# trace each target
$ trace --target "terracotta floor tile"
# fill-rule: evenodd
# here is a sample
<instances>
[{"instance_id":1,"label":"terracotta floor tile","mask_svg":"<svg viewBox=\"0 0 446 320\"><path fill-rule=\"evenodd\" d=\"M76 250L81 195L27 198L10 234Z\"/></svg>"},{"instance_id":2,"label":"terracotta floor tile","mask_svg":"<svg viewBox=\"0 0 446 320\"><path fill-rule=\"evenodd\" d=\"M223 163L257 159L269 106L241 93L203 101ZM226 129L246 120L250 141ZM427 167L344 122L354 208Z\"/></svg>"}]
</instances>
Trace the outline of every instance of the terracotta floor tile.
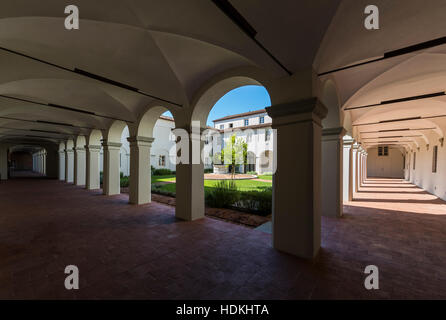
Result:
<instances>
[{"instance_id":1,"label":"terracotta floor tile","mask_svg":"<svg viewBox=\"0 0 446 320\"><path fill-rule=\"evenodd\" d=\"M323 299L446 298L446 203L403 180L369 179L356 195L357 200L346 204L342 219L322 217L322 248L316 260L309 262L278 252L271 247L271 235L245 227L210 218L192 222L183 222L175 219L174 207L155 202L140 206L128 205L128 195L103 196L100 191L89 191L56 180L36 179L13 179L0 184L0 299L102 299ZM69 264L78 265L80 273L80 291L69 291L64 288L64 267ZM364 288L364 268L369 264L378 265L380 273L380 290L369 291Z\"/></svg>"}]
</instances>

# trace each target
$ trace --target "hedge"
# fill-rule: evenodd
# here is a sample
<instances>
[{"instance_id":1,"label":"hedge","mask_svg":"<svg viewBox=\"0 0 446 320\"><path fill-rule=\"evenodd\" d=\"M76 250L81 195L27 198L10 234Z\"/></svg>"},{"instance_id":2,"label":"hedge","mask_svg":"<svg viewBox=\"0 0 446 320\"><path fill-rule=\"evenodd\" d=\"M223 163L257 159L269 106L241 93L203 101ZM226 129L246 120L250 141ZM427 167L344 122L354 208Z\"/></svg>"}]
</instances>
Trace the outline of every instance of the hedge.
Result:
<instances>
[{"instance_id":1,"label":"hedge","mask_svg":"<svg viewBox=\"0 0 446 320\"><path fill-rule=\"evenodd\" d=\"M234 181L228 180L223 180L218 182L216 186L210 190L205 188L205 202L207 206L217 208L232 208L244 211L263 216L269 215L272 211L272 187L261 187L260 190L243 191L239 191L236 186ZM152 184L152 192L154 193L175 197L176 196L175 192L166 191L156 184Z\"/></svg>"}]
</instances>

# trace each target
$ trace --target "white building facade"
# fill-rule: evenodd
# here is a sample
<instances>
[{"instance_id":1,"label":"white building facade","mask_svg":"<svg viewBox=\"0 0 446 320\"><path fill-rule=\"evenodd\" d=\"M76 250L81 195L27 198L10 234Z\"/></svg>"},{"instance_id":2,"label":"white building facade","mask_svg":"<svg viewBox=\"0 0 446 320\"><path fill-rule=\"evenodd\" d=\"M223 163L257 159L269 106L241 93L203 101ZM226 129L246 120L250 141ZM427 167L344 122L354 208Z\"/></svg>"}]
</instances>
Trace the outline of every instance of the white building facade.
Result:
<instances>
[{"instance_id":1,"label":"white building facade","mask_svg":"<svg viewBox=\"0 0 446 320\"><path fill-rule=\"evenodd\" d=\"M247 165L237 166L236 170L241 173L254 172L258 174L272 173L274 171L273 162L273 154L274 136L271 124L272 120L267 114L264 109L254 111L232 115L214 120L214 127L209 129L208 136L212 136L212 139L206 139L205 144L205 168L213 167L215 173L220 173L229 172L229 168L227 165L223 166L216 163L216 157L212 157L212 155L218 154L228 142L232 135L235 135L237 139L242 139L247 145Z\"/></svg>"}]
</instances>

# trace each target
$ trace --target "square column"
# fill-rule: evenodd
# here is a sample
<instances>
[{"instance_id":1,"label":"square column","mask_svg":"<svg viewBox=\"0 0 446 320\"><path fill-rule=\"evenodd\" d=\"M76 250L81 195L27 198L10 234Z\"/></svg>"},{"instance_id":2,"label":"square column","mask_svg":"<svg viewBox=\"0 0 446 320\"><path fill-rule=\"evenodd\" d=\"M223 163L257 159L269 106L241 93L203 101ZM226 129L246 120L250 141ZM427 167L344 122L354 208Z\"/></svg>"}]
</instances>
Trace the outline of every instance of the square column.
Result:
<instances>
[{"instance_id":1,"label":"square column","mask_svg":"<svg viewBox=\"0 0 446 320\"><path fill-rule=\"evenodd\" d=\"M0 179L3 180L7 180L8 178L8 150L6 146L0 146Z\"/></svg>"},{"instance_id":2,"label":"square column","mask_svg":"<svg viewBox=\"0 0 446 320\"><path fill-rule=\"evenodd\" d=\"M273 177L273 247L278 250L304 258L311 259L315 257L320 249L321 237L321 144L322 129L321 120L327 115L327 109L316 97L295 102L266 108L268 114L272 119L272 126L277 132L276 154L277 154L276 171Z\"/></svg>"},{"instance_id":3,"label":"square column","mask_svg":"<svg viewBox=\"0 0 446 320\"><path fill-rule=\"evenodd\" d=\"M65 181L68 183L73 183L74 179L74 154L73 150L67 150L66 148L65 153Z\"/></svg>"},{"instance_id":4,"label":"square column","mask_svg":"<svg viewBox=\"0 0 446 320\"><path fill-rule=\"evenodd\" d=\"M84 186L86 183L86 154L85 149L80 147L75 147L77 148L73 148L74 152L74 184L78 186Z\"/></svg>"},{"instance_id":5,"label":"square column","mask_svg":"<svg viewBox=\"0 0 446 320\"><path fill-rule=\"evenodd\" d=\"M343 212L343 144L342 139L345 133L345 129L341 127L336 128L322 129L322 209L322 216L341 217Z\"/></svg>"},{"instance_id":6,"label":"square column","mask_svg":"<svg viewBox=\"0 0 446 320\"><path fill-rule=\"evenodd\" d=\"M361 187L363 185L364 181L364 166L365 152L366 151L362 150L361 155L361 181L360 179L361 183Z\"/></svg>"},{"instance_id":7,"label":"square column","mask_svg":"<svg viewBox=\"0 0 446 320\"><path fill-rule=\"evenodd\" d=\"M357 173L356 171L357 177L356 181L357 183L356 188L356 192L358 192L360 187L362 186L362 167L363 163L362 162L363 150L361 146L359 146L357 154Z\"/></svg>"},{"instance_id":8,"label":"square column","mask_svg":"<svg viewBox=\"0 0 446 320\"><path fill-rule=\"evenodd\" d=\"M363 181L364 183L367 179L367 158L368 154L365 150L364 155L364 164L363 168L364 166L363 175Z\"/></svg>"},{"instance_id":9,"label":"square column","mask_svg":"<svg viewBox=\"0 0 446 320\"><path fill-rule=\"evenodd\" d=\"M127 138L130 144L130 181L129 188L130 186L129 202L133 204L143 204L151 202L151 183L150 152L152 143L155 138L137 136Z\"/></svg>"},{"instance_id":10,"label":"square column","mask_svg":"<svg viewBox=\"0 0 446 320\"><path fill-rule=\"evenodd\" d=\"M42 152L42 174L45 174L46 176L46 165L47 157L46 152Z\"/></svg>"},{"instance_id":11,"label":"square column","mask_svg":"<svg viewBox=\"0 0 446 320\"><path fill-rule=\"evenodd\" d=\"M60 181L64 181L65 179L65 152L63 151L59 151L58 156L59 154L59 175L58 177Z\"/></svg>"},{"instance_id":12,"label":"square column","mask_svg":"<svg viewBox=\"0 0 446 320\"><path fill-rule=\"evenodd\" d=\"M102 144L104 153L104 159L103 182L103 195L111 195L120 194L120 162L119 158L121 143L109 142L108 143L105 139Z\"/></svg>"},{"instance_id":13,"label":"square column","mask_svg":"<svg viewBox=\"0 0 446 320\"><path fill-rule=\"evenodd\" d=\"M197 132L193 132L190 136L188 152L189 163L181 163L176 165L176 203L175 214L177 218L182 220L191 221L204 218L205 214L204 185L204 165L202 161L201 156L204 146L204 141L201 140L201 132L206 129L202 128L197 128ZM185 150L181 150L181 152L185 152ZM185 130L189 132L191 130Z\"/></svg>"},{"instance_id":14,"label":"square column","mask_svg":"<svg viewBox=\"0 0 446 320\"><path fill-rule=\"evenodd\" d=\"M351 155L349 181L349 197L352 199L349 201L353 201L354 195L357 191L357 169L358 165L357 160L358 149L359 145L355 142L352 146L351 151Z\"/></svg>"},{"instance_id":15,"label":"square column","mask_svg":"<svg viewBox=\"0 0 446 320\"><path fill-rule=\"evenodd\" d=\"M85 146L86 150L86 189L93 190L100 189L100 184L99 161L99 157L101 146L89 145L90 146Z\"/></svg>"},{"instance_id":16,"label":"square column","mask_svg":"<svg viewBox=\"0 0 446 320\"><path fill-rule=\"evenodd\" d=\"M350 184L351 186L350 177L350 169L352 153L352 146L354 142L354 140L349 136L345 136L343 139L343 201L344 203L350 201L352 201L352 195L350 191Z\"/></svg>"}]
</instances>

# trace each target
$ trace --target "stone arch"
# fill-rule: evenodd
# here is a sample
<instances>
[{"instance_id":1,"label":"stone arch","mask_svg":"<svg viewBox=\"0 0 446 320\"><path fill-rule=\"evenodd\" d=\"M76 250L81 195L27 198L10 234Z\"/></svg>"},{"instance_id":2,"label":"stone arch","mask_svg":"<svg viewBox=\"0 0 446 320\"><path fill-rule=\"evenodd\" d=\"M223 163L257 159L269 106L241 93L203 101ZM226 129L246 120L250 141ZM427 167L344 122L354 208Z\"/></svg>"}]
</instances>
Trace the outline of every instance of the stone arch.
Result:
<instances>
[{"instance_id":1,"label":"stone arch","mask_svg":"<svg viewBox=\"0 0 446 320\"><path fill-rule=\"evenodd\" d=\"M74 141L72 139L68 139L65 143L65 149L68 150L72 150L74 146Z\"/></svg>"},{"instance_id":2,"label":"stone arch","mask_svg":"<svg viewBox=\"0 0 446 320\"><path fill-rule=\"evenodd\" d=\"M254 85L263 86L267 91L270 97L272 106L274 104L275 96L271 83L271 79L263 72L255 68L237 68L218 75L212 78L199 89L193 99L191 105L191 121L200 121L201 124L205 124L208 116L211 110L218 100L227 93L237 88L248 85Z\"/></svg>"},{"instance_id":3,"label":"stone arch","mask_svg":"<svg viewBox=\"0 0 446 320\"><path fill-rule=\"evenodd\" d=\"M75 142L75 147L78 148L84 148L84 147L86 144L86 140L85 136L83 136L79 135L81 136L77 136Z\"/></svg>"},{"instance_id":4,"label":"stone arch","mask_svg":"<svg viewBox=\"0 0 446 320\"><path fill-rule=\"evenodd\" d=\"M157 104L149 107L146 111L140 118L138 122L136 127L136 131L135 135L138 136L149 137L153 137L153 131L156 123L162 114L167 111L171 111L174 121L176 121L176 113L168 108Z\"/></svg>"},{"instance_id":5,"label":"stone arch","mask_svg":"<svg viewBox=\"0 0 446 320\"><path fill-rule=\"evenodd\" d=\"M124 129L127 125L127 123L123 121L119 120L115 120L104 134L104 136L107 141L107 142L120 143L121 141L121 136Z\"/></svg>"},{"instance_id":6,"label":"stone arch","mask_svg":"<svg viewBox=\"0 0 446 320\"><path fill-rule=\"evenodd\" d=\"M86 144L91 145L100 146L101 144L101 140L103 136L101 130L95 129L93 129L87 137L86 140Z\"/></svg>"},{"instance_id":7,"label":"stone arch","mask_svg":"<svg viewBox=\"0 0 446 320\"><path fill-rule=\"evenodd\" d=\"M60 152L65 150L65 143L64 142L60 142L59 145L59 150Z\"/></svg>"}]
</instances>

